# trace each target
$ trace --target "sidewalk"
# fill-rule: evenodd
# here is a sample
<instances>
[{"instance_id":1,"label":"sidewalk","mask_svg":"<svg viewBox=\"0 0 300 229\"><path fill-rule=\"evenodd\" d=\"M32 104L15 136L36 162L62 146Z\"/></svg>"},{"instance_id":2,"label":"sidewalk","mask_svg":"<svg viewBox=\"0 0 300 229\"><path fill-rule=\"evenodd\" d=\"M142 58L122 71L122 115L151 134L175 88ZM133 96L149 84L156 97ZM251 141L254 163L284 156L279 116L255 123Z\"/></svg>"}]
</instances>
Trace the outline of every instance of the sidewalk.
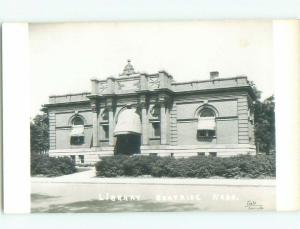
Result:
<instances>
[{"instance_id":1,"label":"sidewalk","mask_svg":"<svg viewBox=\"0 0 300 229\"><path fill-rule=\"evenodd\" d=\"M152 185L194 185L217 186L251 186L272 187L276 187L276 180L266 179L210 179L188 178L155 178L141 177L137 178L133 177L126 177L122 178L118 177L114 178L103 178L95 177L96 173L94 167L90 170L73 174L56 177L32 177L31 180L32 183L67 183L90 184L129 184Z\"/></svg>"}]
</instances>

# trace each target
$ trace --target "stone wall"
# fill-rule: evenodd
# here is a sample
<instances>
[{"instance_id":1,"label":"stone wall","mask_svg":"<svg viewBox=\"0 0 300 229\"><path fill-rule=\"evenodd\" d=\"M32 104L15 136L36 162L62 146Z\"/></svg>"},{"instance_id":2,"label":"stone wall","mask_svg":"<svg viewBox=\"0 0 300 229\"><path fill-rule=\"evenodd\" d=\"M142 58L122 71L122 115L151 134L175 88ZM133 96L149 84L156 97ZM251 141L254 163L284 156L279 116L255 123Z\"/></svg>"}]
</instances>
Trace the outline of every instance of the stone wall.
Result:
<instances>
[{"instance_id":1,"label":"stone wall","mask_svg":"<svg viewBox=\"0 0 300 229\"><path fill-rule=\"evenodd\" d=\"M89 148L91 146L92 134L92 113L89 104L78 104L74 105L65 105L67 106L48 108L49 116L49 124L50 146L50 150L59 149L85 148ZM72 118L76 115L81 116L84 121L84 144L80 145L70 145L70 135L72 127L72 122L71 124Z\"/></svg>"},{"instance_id":2,"label":"stone wall","mask_svg":"<svg viewBox=\"0 0 300 229\"><path fill-rule=\"evenodd\" d=\"M245 132L244 123L248 124L248 115L246 118L244 114L248 107L243 102L246 97L243 93L237 92L235 93L224 93L204 94L199 93L199 94L176 96L177 118L177 127L178 145L185 145L191 144L195 145L212 144L239 144L237 143L245 144L249 143L249 137L248 132ZM197 140L196 133L197 135L197 124L198 120L197 111L204 105L214 108L217 114L216 121L216 138L208 142ZM239 142L240 138L242 142Z\"/></svg>"}]
</instances>

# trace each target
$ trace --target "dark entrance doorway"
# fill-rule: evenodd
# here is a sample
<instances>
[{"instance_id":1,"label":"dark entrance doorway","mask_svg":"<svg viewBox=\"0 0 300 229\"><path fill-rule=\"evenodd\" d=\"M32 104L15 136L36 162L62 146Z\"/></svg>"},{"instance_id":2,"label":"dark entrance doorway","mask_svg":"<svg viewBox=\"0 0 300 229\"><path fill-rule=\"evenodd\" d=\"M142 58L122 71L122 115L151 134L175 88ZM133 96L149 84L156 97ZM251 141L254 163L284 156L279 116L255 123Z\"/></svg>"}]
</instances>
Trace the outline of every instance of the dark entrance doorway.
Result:
<instances>
[{"instance_id":1,"label":"dark entrance doorway","mask_svg":"<svg viewBox=\"0 0 300 229\"><path fill-rule=\"evenodd\" d=\"M117 138L116 144L114 150L114 154L117 155L129 155L138 154L140 153L141 139L141 135L137 134L121 134L123 135L118 135Z\"/></svg>"}]
</instances>

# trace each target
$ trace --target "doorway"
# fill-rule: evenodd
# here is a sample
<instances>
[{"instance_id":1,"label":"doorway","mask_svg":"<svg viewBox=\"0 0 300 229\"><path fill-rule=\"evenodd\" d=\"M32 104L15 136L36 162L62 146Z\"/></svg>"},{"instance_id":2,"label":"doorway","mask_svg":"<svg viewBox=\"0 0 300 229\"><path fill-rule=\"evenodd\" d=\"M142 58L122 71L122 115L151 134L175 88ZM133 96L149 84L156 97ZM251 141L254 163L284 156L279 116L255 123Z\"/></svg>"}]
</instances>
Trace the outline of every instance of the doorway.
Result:
<instances>
[{"instance_id":1,"label":"doorway","mask_svg":"<svg viewBox=\"0 0 300 229\"><path fill-rule=\"evenodd\" d=\"M140 153L141 139L141 135L137 134L126 134L122 135L118 135L117 138L114 150L114 154L117 155L129 155L138 154Z\"/></svg>"}]
</instances>

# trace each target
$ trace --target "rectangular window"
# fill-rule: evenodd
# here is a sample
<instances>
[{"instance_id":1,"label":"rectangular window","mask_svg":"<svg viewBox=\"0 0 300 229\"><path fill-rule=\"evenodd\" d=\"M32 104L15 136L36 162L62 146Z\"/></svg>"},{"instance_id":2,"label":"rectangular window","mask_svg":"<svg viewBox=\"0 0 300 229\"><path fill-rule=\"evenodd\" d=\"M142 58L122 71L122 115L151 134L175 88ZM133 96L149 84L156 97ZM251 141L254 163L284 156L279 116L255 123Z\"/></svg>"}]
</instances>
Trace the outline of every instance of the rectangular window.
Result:
<instances>
[{"instance_id":1,"label":"rectangular window","mask_svg":"<svg viewBox=\"0 0 300 229\"><path fill-rule=\"evenodd\" d=\"M83 165L84 161L84 155L79 155L80 163L82 163Z\"/></svg>"},{"instance_id":2,"label":"rectangular window","mask_svg":"<svg viewBox=\"0 0 300 229\"><path fill-rule=\"evenodd\" d=\"M73 145L80 145L84 144L84 136L71 136L70 144Z\"/></svg>"},{"instance_id":3,"label":"rectangular window","mask_svg":"<svg viewBox=\"0 0 300 229\"><path fill-rule=\"evenodd\" d=\"M209 152L209 155L213 157L216 157L217 156L217 152Z\"/></svg>"},{"instance_id":4,"label":"rectangular window","mask_svg":"<svg viewBox=\"0 0 300 229\"><path fill-rule=\"evenodd\" d=\"M198 138L210 138L215 137L215 130L198 130L197 133Z\"/></svg>"},{"instance_id":5,"label":"rectangular window","mask_svg":"<svg viewBox=\"0 0 300 229\"><path fill-rule=\"evenodd\" d=\"M153 122L152 125L153 133L153 137L160 137L160 123L158 122Z\"/></svg>"},{"instance_id":6,"label":"rectangular window","mask_svg":"<svg viewBox=\"0 0 300 229\"><path fill-rule=\"evenodd\" d=\"M198 152L197 155L200 156L205 156L205 152Z\"/></svg>"},{"instance_id":7,"label":"rectangular window","mask_svg":"<svg viewBox=\"0 0 300 229\"><path fill-rule=\"evenodd\" d=\"M104 137L103 135L104 139L108 139L109 137L109 126L107 125L102 125L102 127L104 135Z\"/></svg>"}]
</instances>

